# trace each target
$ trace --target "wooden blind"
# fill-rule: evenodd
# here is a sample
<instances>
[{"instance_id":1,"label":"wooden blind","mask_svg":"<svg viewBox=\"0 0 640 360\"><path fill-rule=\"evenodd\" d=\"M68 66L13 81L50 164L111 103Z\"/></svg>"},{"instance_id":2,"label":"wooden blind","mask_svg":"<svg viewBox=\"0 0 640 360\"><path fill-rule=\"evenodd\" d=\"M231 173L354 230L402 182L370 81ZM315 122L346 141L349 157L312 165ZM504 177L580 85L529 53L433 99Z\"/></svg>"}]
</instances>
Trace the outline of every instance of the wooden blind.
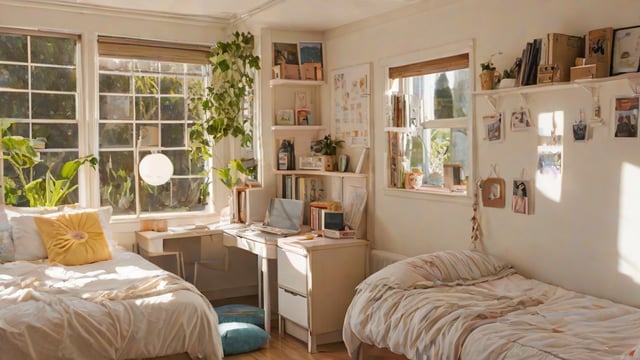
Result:
<instances>
[{"instance_id":1,"label":"wooden blind","mask_svg":"<svg viewBox=\"0 0 640 360\"><path fill-rule=\"evenodd\" d=\"M115 37L100 36L98 39L98 51L100 56L111 57L128 58L185 63L202 64L209 64L209 57L210 47L202 45L194 45L166 42Z\"/></svg>"},{"instance_id":2,"label":"wooden blind","mask_svg":"<svg viewBox=\"0 0 640 360\"><path fill-rule=\"evenodd\" d=\"M468 53L460 54L416 63L395 67L389 68L389 78L394 79L425 75L468 68L469 64L469 58Z\"/></svg>"}]
</instances>

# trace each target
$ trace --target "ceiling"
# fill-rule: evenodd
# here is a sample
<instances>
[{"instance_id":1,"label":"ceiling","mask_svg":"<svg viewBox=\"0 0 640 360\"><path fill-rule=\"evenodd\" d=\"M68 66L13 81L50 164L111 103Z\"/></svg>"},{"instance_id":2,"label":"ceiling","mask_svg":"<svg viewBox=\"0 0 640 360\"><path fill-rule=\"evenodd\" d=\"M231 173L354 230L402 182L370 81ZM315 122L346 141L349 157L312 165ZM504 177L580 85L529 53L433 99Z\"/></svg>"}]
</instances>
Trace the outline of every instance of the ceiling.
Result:
<instances>
[{"instance_id":1,"label":"ceiling","mask_svg":"<svg viewBox=\"0 0 640 360\"><path fill-rule=\"evenodd\" d=\"M412 4L423 0L22 0L24 1L67 6L83 9L101 9L173 16L191 17L199 19L231 24L241 20L246 20L253 26L295 30L322 31L330 29Z\"/></svg>"}]
</instances>

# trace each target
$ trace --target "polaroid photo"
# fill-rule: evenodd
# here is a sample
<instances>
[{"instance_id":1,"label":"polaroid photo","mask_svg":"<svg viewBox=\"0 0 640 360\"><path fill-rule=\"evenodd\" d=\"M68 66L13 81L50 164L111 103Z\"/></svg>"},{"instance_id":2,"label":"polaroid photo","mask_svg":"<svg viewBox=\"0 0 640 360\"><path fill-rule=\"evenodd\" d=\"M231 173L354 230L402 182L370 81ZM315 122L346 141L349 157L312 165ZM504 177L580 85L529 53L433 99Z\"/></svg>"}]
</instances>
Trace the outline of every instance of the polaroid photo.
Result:
<instances>
[{"instance_id":1,"label":"polaroid photo","mask_svg":"<svg viewBox=\"0 0 640 360\"><path fill-rule=\"evenodd\" d=\"M511 112L510 125L512 131L525 131L533 127L531 120L530 114L528 109L522 109Z\"/></svg>"},{"instance_id":2,"label":"polaroid photo","mask_svg":"<svg viewBox=\"0 0 640 360\"><path fill-rule=\"evenodd\" d=\"M495 113L497 114L483 116L483 123L485 127L486 133L486 139L490 142L499 142L504 140L504 128L503 113Z\"/></svg>"},{"instance_id":3,"label":"polaroid photo","mask_svg":"<svg viewBox=\"0 0 640 360\"><path fill-rule=\"evenodd\" d=\"M614 138L638 138L638 122L640 97L636 95L632 96L617 96L615 99L614 115L615 123Z\"/></svg>"}]
</instances>

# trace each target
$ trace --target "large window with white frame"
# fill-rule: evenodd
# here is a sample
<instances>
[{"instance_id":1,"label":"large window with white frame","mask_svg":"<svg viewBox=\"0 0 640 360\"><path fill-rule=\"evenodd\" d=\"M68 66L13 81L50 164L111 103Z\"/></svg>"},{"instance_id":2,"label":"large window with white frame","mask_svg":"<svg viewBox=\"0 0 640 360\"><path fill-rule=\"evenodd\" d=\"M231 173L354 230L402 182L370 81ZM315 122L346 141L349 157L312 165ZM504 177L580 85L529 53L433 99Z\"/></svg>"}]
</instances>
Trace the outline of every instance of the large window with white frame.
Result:
<instances>
[{"instance_id":1,"label":"large window with white frame","mask_svg":"<svg viewBox=\"0 0 640 360\"><path fill-rule=\"evenodd\" d=\"M17 191L25 184L42 177L50 170L54 176L58 174L63 163L83 155L79 145L79 125L81 121L78 86L81 76L78 68L79 60L79 39L77 35L44 32L26 31L0 28L0 120L11 123L8 134L31 139L38 152L41 161L29 171L20 173L5 160L3 166L6 199L8 203L23 206L29 206L27 199ZM67 202L78 202L78 189L68 195ZM73 179L72 185L77 184L77 179Z\"/></svg>"},{"instance_id":2,"label":"large window with white frame","mask_svg":"<svg viewBox=\"0 0 640 360\"><path fill-rule=\"evenodd\" d=\"M469 66L469 54L465 52L396 66L388 66L387 94L388 104L388 123L386 128L388 163L387 169L388 175L387 183L389 188L400 188L417 191L458 194L466 194L468 181L471 174L471 144L472 140L470 102L472 84Z\"/></svg>"},{"instance_id":3,"label":"large window with white frame","mask_svg":"<svg viewBox=\"0 0 640 360\"><path fill-rule=\"evenodd\" d=\"M207 63L208 48L194 47L138 40L101 37L99 41L99 108L98 112L101 204L114 207L114 215L136 215L163 212L189 212L206 210L210 199L210 182L205 161L190 158L189 133L195 119L203 115L190 104L190 95L202 91L207 84L209 74ZM160 152L169 157L174 167L174 174L166 184L156 186L150 185L141 180L136 169L139 162L144 156L153 152Z\"/></svg>"}]
</instances>

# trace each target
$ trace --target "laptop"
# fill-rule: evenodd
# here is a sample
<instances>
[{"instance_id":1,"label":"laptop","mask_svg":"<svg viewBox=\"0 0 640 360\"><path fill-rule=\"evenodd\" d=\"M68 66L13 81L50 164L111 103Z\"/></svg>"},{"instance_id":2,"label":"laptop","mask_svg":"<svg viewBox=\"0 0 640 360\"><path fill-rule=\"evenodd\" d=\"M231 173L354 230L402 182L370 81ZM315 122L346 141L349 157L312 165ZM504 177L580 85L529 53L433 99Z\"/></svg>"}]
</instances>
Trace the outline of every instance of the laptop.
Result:
<instances>
[{"instance_id":1,"label":"laptop","mask_svg":"<svg viewBox=\"0 0 640 360\"><path fill-rule=\"evenodd\" d=\"M283 236L287 236L296 234L300 232L303 220L304 206L304 202L300 200L277 198L272 198L267 209L263 223L252 223L249 227L250 229Z\"/></svg>"}]
</instances>

